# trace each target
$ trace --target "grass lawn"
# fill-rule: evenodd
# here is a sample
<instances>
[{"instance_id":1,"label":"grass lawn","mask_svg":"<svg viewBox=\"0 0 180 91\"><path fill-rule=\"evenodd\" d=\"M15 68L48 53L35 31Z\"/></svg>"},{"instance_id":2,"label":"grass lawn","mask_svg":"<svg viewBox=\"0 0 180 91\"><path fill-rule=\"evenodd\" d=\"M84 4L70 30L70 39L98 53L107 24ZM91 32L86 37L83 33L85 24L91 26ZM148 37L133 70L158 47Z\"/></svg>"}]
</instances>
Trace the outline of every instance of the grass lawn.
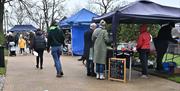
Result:
<instances>
[{"instance_id":1,"label":"grass lawn","mask_svg":"<svg viewBox=\"0 0 180 91\"><path fill-rule=\"evenodd\" d=\"M6 68L7 60L5 60L5 67L0 67L0 75L5 75L6 73ZM4 56L8 56L8 51L5 47L4 50Z\"/></svg>"},{"instance_id":2,"label":"grass lawn","mask_svg":"<svg viewBox=\"0 0 180 91\"><path fill-rule=\"evenodd\" d=\"M175 55L176 59L175 57L173 61L176 62L179 67L180 65L180 55ZM172 54L167 54L167 59L170 59L174 56ZM164 62L165 60L166 54L165 53L163 60ZM168 61L172 61L173 60L166 60Z\"/></svg>"},{"instance_id":3,"label":"grass lawn","mask_svg":"<svg viewBox=\"0 0 180 91\"><path fill-rule=\"evenodd\" d=\"M8 52L9 53L7 49L5 47L4 50L4 56L8 56Z\"/></svg>"},{"instance_id":4,"label":"grass lawn","mask_svg":"<svg viewBox=\"0 0 180 91\"><path fill-rule=\"evenodd\" d=\"M174 81L178 83L180 83L180 76L172 76L174 77L170 77L167 79Z\"/></svg>"},{"instance_id":5,"label":"grass lawn","mask_svg":"<svg viewBox=\"0 0 180 91\"><path fill-rule=\"evenodd\" d=\"M168 77L168 79L174 81L178 83L180 83L180 76L170 76L172 77ZM175 55L176 59L175 57L173 61L177 63L177 66L180 66L180 55ZM174 56L172 54L167 54L167 59L170 59ZM166 53L163 59L163 61L165 61ZM167 62L170 61L171 62L173 60L167 60Z\"/></svg>"},{"instance_id":6,"label":"grass lawn","mask_svg":"<svg viewBox=\"0 0 180 91\"><path fill-rule=\"evenodd\" d=\"M6 68L4 67L0 67L0 75L5 75L6 73Z\"/></svg>"},{"instance_id":7,"label":"grass lawn","mask_svg":"<svg viewBox=\"0 0 180 91\"><path fill-rule=\"evenodd\" d=\"M0 75L6 75L6 70L7 64L7 60L5 60L5 67L0 67Z\"/></svg>"}]
</instances>

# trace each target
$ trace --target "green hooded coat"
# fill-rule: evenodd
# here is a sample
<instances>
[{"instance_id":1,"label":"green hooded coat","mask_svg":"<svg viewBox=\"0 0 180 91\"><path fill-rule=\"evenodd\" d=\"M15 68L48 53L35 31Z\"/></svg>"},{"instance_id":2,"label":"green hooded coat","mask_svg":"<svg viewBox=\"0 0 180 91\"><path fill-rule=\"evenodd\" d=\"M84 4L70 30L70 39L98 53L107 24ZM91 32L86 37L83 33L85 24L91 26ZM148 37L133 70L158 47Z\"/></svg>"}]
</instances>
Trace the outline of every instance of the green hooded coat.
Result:
<instances>
[{"instance_id":1,"label":"green hooded coat","mask_svg":"<svg viewBox=\"0 0 180 91\"><path fill-rule=\"evenodd\" d=\"M102 28L98 28L93 32L92 39L94 42L94 58L93 58L95 63L101 64L105 64L106 62L107 47L107 43L109 42L109 39L107 30L106 30Z\"/></svg>"}]
</instances>

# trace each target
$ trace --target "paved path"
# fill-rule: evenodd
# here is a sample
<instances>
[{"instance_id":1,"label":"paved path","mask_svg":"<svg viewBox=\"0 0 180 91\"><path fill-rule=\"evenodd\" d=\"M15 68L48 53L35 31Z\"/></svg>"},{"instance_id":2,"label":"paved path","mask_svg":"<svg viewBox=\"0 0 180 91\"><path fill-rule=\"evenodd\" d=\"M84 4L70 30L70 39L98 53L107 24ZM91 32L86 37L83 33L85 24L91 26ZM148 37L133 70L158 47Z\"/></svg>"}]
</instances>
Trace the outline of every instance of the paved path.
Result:
<instances>
[{"instance_id":1,"label":"paved path","mask_svg":"<svg viewBox=\"0 0 180 91\"><path fill-rule=\"evenodd\" d=\"M56 74L54 66L51 55L47 53L45 53L44 58L44 68L43 70L37 69L35 67L35 56L30 55L26 56L7 57L8 61L7 70L6 82L5 83L4 91L180 91L180 84L171 81L156 77L150 75L150 79L143 79L139 78L137 71L133 73L133 78L131 82L125 83L113 81L103 80L96 80L95 78L86 76L86 71L84 65L82 65L82 63L77 61L78 57L65 56L61 57L63 66L64 73L64 77L60 78L56 78L55 76Z\"/></svg>"}]
</instances>

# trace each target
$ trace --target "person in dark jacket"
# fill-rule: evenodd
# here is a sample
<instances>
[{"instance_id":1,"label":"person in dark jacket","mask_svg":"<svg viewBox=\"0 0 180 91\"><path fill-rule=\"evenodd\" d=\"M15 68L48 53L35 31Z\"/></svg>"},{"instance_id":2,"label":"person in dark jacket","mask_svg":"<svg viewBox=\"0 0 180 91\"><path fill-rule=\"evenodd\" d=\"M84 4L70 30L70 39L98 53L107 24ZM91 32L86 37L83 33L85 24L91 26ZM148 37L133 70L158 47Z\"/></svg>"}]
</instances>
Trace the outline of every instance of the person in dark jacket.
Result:
<instances>
[{"instance_id":1,"label":"person in dark jacket","mask_svg":"<svg viewBox=\"0 0 180 91\"><path fill-rule=\"evenodd\" d=\"M36 35L33 39L33 50L35 50L38 54L38 56L36 56L36 68L39 68L39 59L40 61L40 69L43 69L43 53L46 48L46 44L45 37L43 35L41 30L39 29L37 29Z\"/></svg>"},{"instance_id":2,"label":"person in dark jacket","mask_svg":"<svg viewBox=\"0 0 180 91\"><path fill-rule=\"evenodd\" d=\"M51 46L51 54L53 57L57 73L56 77L62 77L63 73L61 64L60 59L61 51L62 53L61 46L64 45L64 41L65 39L63 31L59 29L56 22L55 21L51 24L48 34L48 45L47 50L49 53L50 49Z\"/></svg>"},{"instance_id":3,"label":"person in dark jacket","mask_svg":"<svg viewBox=\"0 0 180 91\"><path fill-rule=\"evenodd\" d=\"M148 55L150 51L150 39L151 41L150 33L147 32L147 26L148 25L144 24L142 25L141 26L140 31L140 35L139 35L136 48L139 53L139 57L141 61L142 65L142 76L140 77L144 78L148 78L147 74L148 76Z\"/></svg>"},{"instance_id":4,"label":"person in dark jacket","mask_svg":"<svg viewBox=\"0 0 180 91\"><path fill-rule=\"evenodd\" d=\"M84 34L84 56L87 62L86 64L87 70L87 76L96 76L95 72L94 71L94 65L92 56L93 54L92 53L93 47L93 43L91 37L92 39L92 34L95 29L96 29L96 25L97 24L94 23L90 24L90 30L86 31Z\"/></svg>"},{"instance_id":5,"label":"person in dark jacket","mask_svg":"<svg viewBox=\"0 0 180 91\"><path fill-rule=\"evenodd\" d=\"M35 33L32 31L30 31L29 38L30 45L29 49L29 53L32 53L33 45L33 40L35 36Z\"/></svg>"},{"instance_id":6,"label":"person in dark jacket","mask_svg":"<svg viewBox=\"0 0 180 91\"><path fill-rule=\"evenodd\" d=\"M154 42L157 54L156 58L157 66L156 70L159 71L161 71L163 69L162 65L162 61L163 57L166 52L168 47L168 43L169 41L174 43L178 43L178 41L176 41L176 40L172 38L171 31L174 26L175 28L175 23L172 22L170 23L169 24L162 27L161 28L158 33L157 39L156 37L154 40Z\"/></svg>"}]
</instances>

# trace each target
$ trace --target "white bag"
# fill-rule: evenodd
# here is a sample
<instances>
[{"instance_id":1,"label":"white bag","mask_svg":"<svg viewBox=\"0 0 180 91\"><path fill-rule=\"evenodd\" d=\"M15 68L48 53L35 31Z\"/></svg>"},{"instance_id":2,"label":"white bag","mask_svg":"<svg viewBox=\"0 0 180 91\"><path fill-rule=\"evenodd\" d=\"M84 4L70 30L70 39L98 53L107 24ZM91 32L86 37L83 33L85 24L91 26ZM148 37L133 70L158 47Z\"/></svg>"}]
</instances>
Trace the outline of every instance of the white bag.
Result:
<instances>
[{"instance_id":1,"label":"white bag","mask_svg":"<svg viewBox=\"0 0 180 91\"><path fill-rule=\"evenodd\" d=\"M38 56L38 53L35 51L33 51L33 55Z\"/></svg>"},{"instance_id":2,"label":"white bag","mask_svg":"<svg viewBox=\"0 0 180 91\"><path fill-rule=\"evenodd\" d=\"M156 49L154 43L152 36L151 35L150 47L150 53L156 53Z\"/></svg>"}]
</instances>

